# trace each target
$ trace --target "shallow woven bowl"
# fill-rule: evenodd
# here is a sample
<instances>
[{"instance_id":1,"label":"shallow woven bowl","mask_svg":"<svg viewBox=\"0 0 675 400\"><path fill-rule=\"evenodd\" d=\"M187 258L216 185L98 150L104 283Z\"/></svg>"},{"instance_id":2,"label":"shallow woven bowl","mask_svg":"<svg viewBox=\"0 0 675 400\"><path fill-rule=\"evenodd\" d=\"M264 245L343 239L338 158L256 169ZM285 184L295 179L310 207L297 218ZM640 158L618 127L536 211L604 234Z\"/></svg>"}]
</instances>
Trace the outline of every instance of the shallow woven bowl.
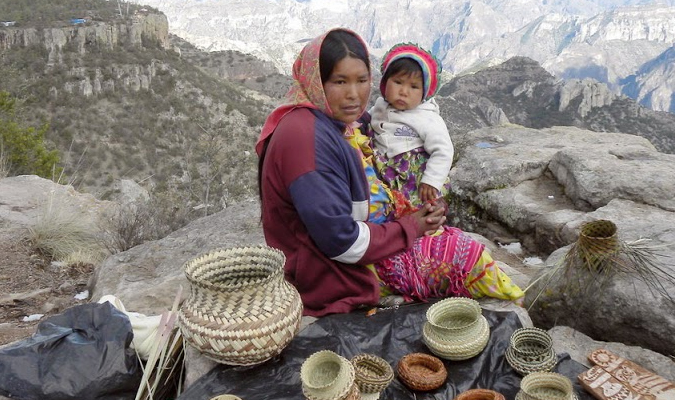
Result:
<instances>
[{"instance_id":1,"label":"shallow woven bowl","mask_svg":"<svg viewBox=\"0 0 675 400\"><path fill-rule=\"evenodd\" d=\"M394 377L394 373L392 368L387 361L382 358L372 354L360 354L350 359L355 371L355 380L361 393L378 393L384 390L390 384Z\"/></svg>"},{"instance_id":2,"label":"shallow woven bowl","mask_svg":"<svg viewBox=\"0 0 675 400\"><path fill-rule=\"evenodd\" d=\"M505 397L500 393L493 390L487 389L471 389L457 395L453 400L505 400Z\"/></svg>"},{"instance_id":3,"label":"shallow woven bowl","mask_svg":"<svg viewBox=\"0 0 675 400\"><path fill-rule=\"evenodd\" d=\"M323 350L313 354L302 363L300 374L303 393L307 399L314 400L342 400L351 396L354 391L358 392L358 388L354 389L355 385L355 371L353 366L350 361L334 352L329 350Z\"/></svg>"},{"instance_id":4,"label":"shallow woven bowl","mask_svg":"<svg viewBox=\"0 0 675 400\"><path fill-rule=\"evenodd\" d=\"M535 372L525 376L520 382L520 390L515 398L519 400L571 400L576 398L570 379L563 375L552 372Z\"/></svg>"},{"instance_id":5,"label":"shallow woven bowl","mask_svg":"<svg viewBox=\"0 0 675 400\"><path fill-rule=\"evenodd\" d=\"M426 315L427 321L439 335L446 340L461 339L470 335L476 329L479 319L482 315L480 306L478 302L472 299L460 297L455 297L442 300L434 304L427 310Z\"/></svg>"},{"instance_id":6,"label":"shallow woven bowl","mask_svg":"<svg viewBox=\"0 0 675 400\"><path fill-rule=\"evenodd\" d=\"M412 353L403 357L399 362L397 368L398 376L402 383L412 390L423 391L428 391L436 389L443 385L447 377L447 371L442 361L434 356L422 353Z\"/></svg>"}]
</instances>

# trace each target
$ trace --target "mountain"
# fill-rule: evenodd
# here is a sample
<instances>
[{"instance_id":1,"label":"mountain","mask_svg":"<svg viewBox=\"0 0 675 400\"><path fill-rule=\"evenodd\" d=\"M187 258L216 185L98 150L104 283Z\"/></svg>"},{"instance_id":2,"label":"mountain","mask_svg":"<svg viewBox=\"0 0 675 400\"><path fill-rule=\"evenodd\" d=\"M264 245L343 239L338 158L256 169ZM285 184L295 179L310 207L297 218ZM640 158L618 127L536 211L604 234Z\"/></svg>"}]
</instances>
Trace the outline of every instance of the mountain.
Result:
<instances>
[{"instance_id":1,"label":"mountain","mask_svg":"<svg viewBox=\"0 0 675 400\"><path fill-rule=\"evenodd\" d=\"M349 27L360 33L368 43L376 59L394 44L404 41L412 41L432 50L442 62L445 70L455 76L500 63L514 56L526 56L537 61L558 78L592 78L607 84L614 93L621 93L624 79L638 72L640 67L656 59L675 42L675 0L659 1L595 1L475 0L460 2L452 0L311 0L302 2L290 0L134 0L158 8L168 16L172 32L206 51L237 50L274 63L282 74L288 72L295 56L306 40L334 26ZM672 103L665 96L662 101L642 103L657 110L668 111ZM675 83L670 75L660 75L659 86L674 87Z\"/></svg>"},{"instance_id":2,"label":"mountain","mask_svg":"<svg viewBox=\"0 0 675 400\"><path fill-rule=\"evenodd\" d=\"M46 141L61 152L65 175L62 180L104 199L114 195L113 183L121 179L133 179L162 197L175 213L202 213L218 210L241 197L257 194L255 179L257 159L252 149L265 116L273 107L272 99L243 85L249 79L260 86L267 82L266 76L274 70L249 56L234 52L224 56L216 54L203 57L190 52L191 45L169 34L166 16L155 9L135 6L117 8L117 2L64 0L58 3L0 0L0 9L16 17L14 26L0 26L0 89L15 97L23 122L37 127L47 122ZM232 71L228 79L221 79L209 67L219 66ZM70 16L83 16L84 21L70 21Z\"/></svg>"},{"instance_id":3,"label":"mountain","mask_svg":"<svg viewBox=\"0 0 675 400\"><path fill-rule=\"evenodd\" d=\"M499 65L487 68L472 74L456 77L439 89L437 99L443 116L453 137L462 137L463 133L482 127L509 124L515 124L531 128L540 129L556 126L572 126L598 132L617 132L628 133L647 138L661 152L675 154L675 115L645 108L628 97L612 93L606 85L590 79L565 81L557 79L535 61L525 57L514 57Z\"/></svg>"}]
</instances>

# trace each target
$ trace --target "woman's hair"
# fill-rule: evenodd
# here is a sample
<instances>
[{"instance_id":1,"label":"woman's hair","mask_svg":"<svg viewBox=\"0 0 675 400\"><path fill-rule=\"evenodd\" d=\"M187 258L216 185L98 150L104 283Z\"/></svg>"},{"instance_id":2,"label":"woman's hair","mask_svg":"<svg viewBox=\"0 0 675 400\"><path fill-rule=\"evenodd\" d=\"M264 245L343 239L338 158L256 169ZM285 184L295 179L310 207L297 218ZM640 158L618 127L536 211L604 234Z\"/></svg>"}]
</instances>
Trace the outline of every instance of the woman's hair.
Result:
<instances>
[{"instance_id":1,"label":"woman's hair","mask_svg":"<svg viewBox=\"0 0 675 400\"><path fill-rule=\"evenodd\" d=\"M337 63L348 56L362 60L366 65L370 73L370 64L367 50L363 42L354 34L347 31L338 29L328 33L322 42L319 57L319 62L321 78L322 83L328 80ZM262 173L263 165L269 140L266 140L258 161L258 192L262 208Z\"/></svg>"},{"instance_id":2,"label":"woman's hair","mask_svg":"<svg viewBox=\"0 0 675 400\"><path fill-rule=\"evenodd\" d=\"M344 30L334 30L327 34L321 46L319 60L321 80L324 84L329 78L336 64L343 59L347 57L357 58L364 62L370 73L370 65L367 50L361 40L353 34Z\"/></svg>"},{"instance_id":3,"label":"woman's hair","mask_svg":"<svg viewBox=\"0 0 675 400\"><path fill-rule=\"evenodd\" d=\"M385 72L381 79L381 82L386 83L389 78L397 75L401 73L406 73L408 77L414 74L419 74L423 77L423 72L418 62L410 58L404 58L400 58L394 61L387 67Z\"/></svg>"}]
</instances>

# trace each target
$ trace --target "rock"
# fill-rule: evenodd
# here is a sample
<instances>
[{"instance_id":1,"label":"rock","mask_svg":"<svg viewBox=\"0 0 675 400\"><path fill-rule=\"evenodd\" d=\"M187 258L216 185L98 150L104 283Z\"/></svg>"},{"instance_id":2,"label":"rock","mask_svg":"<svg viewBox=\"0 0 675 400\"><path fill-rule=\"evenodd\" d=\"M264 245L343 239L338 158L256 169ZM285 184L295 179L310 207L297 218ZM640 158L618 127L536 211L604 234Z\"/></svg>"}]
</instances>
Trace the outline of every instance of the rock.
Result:
<instances>
[{"instance_id":1,"label":"rock","mask_svg":"<svg viewBox=\"0 0 675 400\"><path fill-rule=\"evenodd\" d=\"M189 284L181 267L184 263L201 254L215 249L241 245L262 244L264 240L259 219L259 202L252 200L236 204L218 213L199 219L159 240L145 243L124 252L111 256L96 268L89 286L93 288L92 297L94 302L104 295L114 295L120 299L128 310L148 314L157 314L170 309L179 286L184 286L183 298L187 298L189 291Z\"/></svg>"},{"instance_id":2,"label":"rock","mask_svg":"<svg viewBox=\"0 0 675 400\"><path fill-rule=\"evenodd\" d=\"M617 274L607 281L606 285L594 293L588 304L581 304L585 300L569 295L566 284L569 280L560 279L547 282L545 291L530 310L530 314L536 326L550 327L556 324L568 325L598 340L614 341L648 348L671 356L675 347L675 305L653 291L637 274L627 275ZM675 255L675 230L675 214L662 209L626 200L614 199L606 206L586 215L581 219L569 221L564 228L577 231L584 222L597 219L611 220L616 224L619 239L625 243L632 243L639 239L650 239L645 244L651 247L657 264L675 278L675 268L670 261ZM570 247L563 247L551 254L545 263L551 269L559 265ZM543 279L527 293L526 304L532 304L535 294L542 290ZM659 281L668 293L675 293L675 283L672 279ZM585 312L578 312L583 305Z\"/></svg>"},{"instance_id":3,"label":"rock","mask_svg":"<svg viewBox=\"0 0 675 400\"><path fill-rule=\"evenodd\" d=\"M615 354L628 360L632 361L672 382L675 382L675 362L671 359L663 355L650 350L635 346L628 346L622 343L597 341L567 326L556 326L548 331L552 338L554 350L559 354L566 353L574 360L585 366L590 367L591 365L587 358L588 354L594 350L601 348L608 350Z\"/></svg>"}]
</instances>

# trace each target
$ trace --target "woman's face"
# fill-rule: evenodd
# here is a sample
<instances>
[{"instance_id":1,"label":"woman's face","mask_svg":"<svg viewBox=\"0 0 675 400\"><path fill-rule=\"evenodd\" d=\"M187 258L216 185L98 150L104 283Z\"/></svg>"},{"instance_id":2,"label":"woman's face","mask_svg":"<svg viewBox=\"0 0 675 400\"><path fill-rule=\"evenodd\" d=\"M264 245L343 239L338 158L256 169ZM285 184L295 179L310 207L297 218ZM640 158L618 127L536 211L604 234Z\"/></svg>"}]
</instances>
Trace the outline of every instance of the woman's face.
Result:
<instances>
[{"instance_id":1,"label":"woman's face","mask_svg":"<svg viewBox=\"0 0 675 400\"><path fill-rule=\"evenodd\" d=\"M345 57L336 64L330 76L327 81L323 83L324 92L329 106L332 112L334 118L344 123L349 124L357 120L363 113L367 105L370 93L371 83L369 70L364 62L357 58Z\"/></svg>"}]
</instances>

